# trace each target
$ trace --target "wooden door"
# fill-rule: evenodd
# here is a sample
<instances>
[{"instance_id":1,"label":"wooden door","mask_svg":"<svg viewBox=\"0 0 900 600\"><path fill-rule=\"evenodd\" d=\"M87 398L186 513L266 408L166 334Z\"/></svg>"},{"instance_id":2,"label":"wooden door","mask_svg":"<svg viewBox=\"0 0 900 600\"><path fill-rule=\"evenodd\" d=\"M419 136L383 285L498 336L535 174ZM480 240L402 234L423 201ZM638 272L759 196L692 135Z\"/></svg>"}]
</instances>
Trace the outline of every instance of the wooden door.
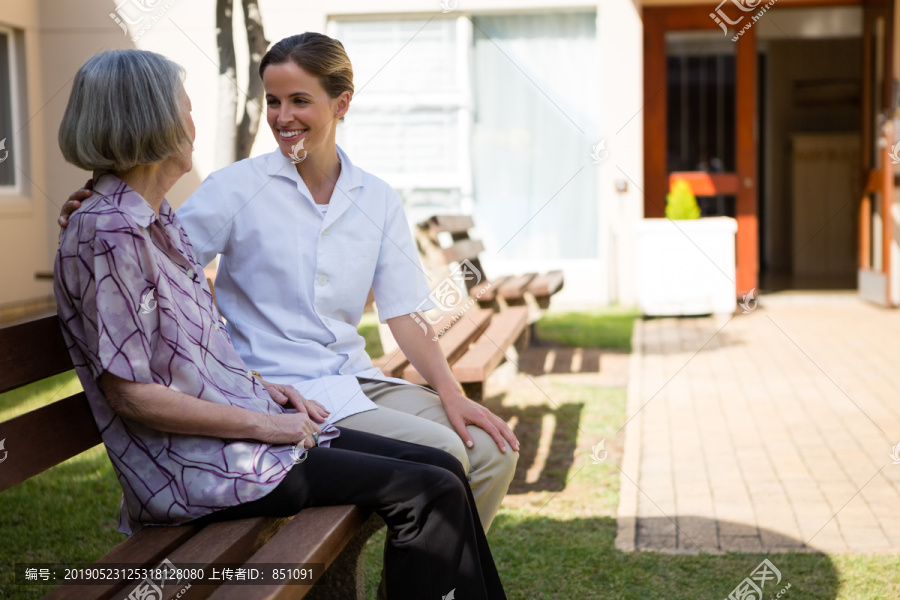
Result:
<instances>
[{"instance_id":1,"label":"wooden door","mask_svg":"<svg viewBox=\"0 0 900 600\"><path fill-rule=\"evenodd\" d=\"M889 207L893 207L894 179L894 162L891 154L898 135L893 118L895 107L895 81L893 73L894 0L864 0L862 88L862 171L865 183L859 206L859 293L861 297L886 306L896 306L898 294L893 289L898 283L891 273L891 251L894 235L894 222Z\"/></svg>"},{"instance_id":2,"label":"wooden door","mask_svg":"<svg viewBox=\"0 0 900 600\"><path fill-rule=\"evenodd\" d=\"M757 151L757 74L755 28L745 29L736 42L731 40L735 31L720 26L713 18L714 6L644 7L644 165L645 169L644 216L648 218L663 218L670 179L675 175L689 180L696 196L717 197L720 207L718 214L728 214L737 218L736 259L736 298L758 286ZM705 44L712 49L714 67L691 67L690 62L699 52L687 52L688 78L695 79L693 71L710 73L717 86L716 113L721 117L704 130L702 122L696 127L682 113L696 108L689 98L674 99L669 97L674 53L678 43L698 48ZM675 120L687 120L679 128ZM742 26L749 21L749 16L744 16Z\"/></svg>"}]
</instances>

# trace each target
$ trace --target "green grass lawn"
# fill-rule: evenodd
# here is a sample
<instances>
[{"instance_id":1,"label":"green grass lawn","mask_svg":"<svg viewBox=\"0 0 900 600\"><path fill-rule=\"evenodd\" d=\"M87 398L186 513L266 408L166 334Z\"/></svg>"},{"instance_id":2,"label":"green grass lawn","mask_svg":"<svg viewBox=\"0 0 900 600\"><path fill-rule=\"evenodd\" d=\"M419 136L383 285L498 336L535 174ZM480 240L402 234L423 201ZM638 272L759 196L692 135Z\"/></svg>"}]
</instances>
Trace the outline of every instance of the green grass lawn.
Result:
<instances>
[{"instance_id":1,"label":"green grass lawn","mask_svg":"<svg viewBox=\"0 0 900 600\"><path fill-rule=\"evenodd\" d=\"M631 350L631 340L634 321L641 315L633 309L624 308L591 313L548 313L536 323L537 336L540 341L575 347Z\"/></svg>"},{"instance_id":2,"label":"green grass lawn","mask_svg":"<svg viewBox=\"0 0 900 600\"><path fill-rule=\"evenodd\" d=\"M364 313L361 320L358 330L360 334L366 341L366 349L371 359L379 358L384 355L378 329L378 319L375 313Z\"/></svg>"},{"instance_id":3,"label":"green grass lawn","mask_svg":"<svg viewBox=\"0 0 900 600\"><path fill-rule=\"evenodd\" d=\"M646 552L624 553L615 549L616 516L620 474L616 465L621 459L623 440L615 434L625 417L625 389L566 384L564 376L543 377L534 384L526 380L510 394L487 399L488 405L506 419L517 416L516 433L523 447L516 477L488 536L509 599L610 600L682 599L687 600L725 598L767 556L762 554L678 555ZM900 598L900 556L891 556L790 553L767 555L783 575L782 586L791 582L791 589L781 598L803 600L886 600ZM532 462L527 448L537 445L541 423L551 414L556 421L549 456L542 472L533 482L522 481L522 473ZM370 598L374 598L374 588L380 562L380 546L383 540L383 530L369 541L365 554ZM591 458L591 447L605 439L610 459L597 465ZM554 448L568 451L554 454Z\"/></svg>"},{"instance_id":4,"label":"green grass lawn","mask_svg":"<svg viewBox=\"0 0 900 600\"><path fill-rule=\"evenodd\" d=\"M538 340L543 343L550 343L576 347L631 350L630 343L635 319L641 315L632 308L619 308L588 313L579 313L571 312L546 314L535 324ZM373 313L364 313L358 331L366 339L368 353L372 359L381 357L383 352L379 336L377 316Z\"/></svg>"},{"instance_id":5,"label":"green grass lawn","mask_svg":"<svg viewBox=\"0 0 900 600\"><path fill-rule=\"evenodd\" d=\"M757 554L687 555L618 552L614 547L622 439L615 436L625 417L625 390L568 382L564 374L516 380L510 393L490 396L485 403L506 420L516 420L516 433L522 445L519 467L510 492L488 536L510 600L552 599L567 600L604 599L724 599L765 556ZM98 446L0 495L0 599L39 598L51 588L13 586L13 563L93 561L125 538L115 531L121 493L105 452ZM782 598L801 600L886 600L900 598L900 556L799 554L769 554L791 588ZM68 374L38 383L29 392L0 395L0 422L78 390L78 381ZM383 530L368 543L365 565L372 599L380 565ZM590 447L605 439L610 458L601 464L592 464ZM584 331L604 332L609 330L596 315L585 315ZM621 339L619 333L601 339Z\"/></svg>"}]
</instances>

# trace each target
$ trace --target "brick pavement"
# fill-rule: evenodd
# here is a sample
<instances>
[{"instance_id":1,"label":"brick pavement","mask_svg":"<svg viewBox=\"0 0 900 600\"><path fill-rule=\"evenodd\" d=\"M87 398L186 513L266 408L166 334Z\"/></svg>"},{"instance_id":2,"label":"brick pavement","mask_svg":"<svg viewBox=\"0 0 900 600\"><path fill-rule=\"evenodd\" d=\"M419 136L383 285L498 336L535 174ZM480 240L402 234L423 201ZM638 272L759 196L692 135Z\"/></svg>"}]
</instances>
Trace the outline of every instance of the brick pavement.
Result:
<instances>
[{"instance_id":1,"label":"brick pavement","mask_svg":"<svg viewBox=\"0 0 900 600\"><path fill-rule=\"evenodd\" d=\"M682 553L740 551L900 552L900 465L891 461L892 446L900 443L900 311L881 309L845 295L793 299L762 298L754 312L727 317L649 319L637 323L629 368L628 403L619 512L618 548Z\"/></svg>"}]
</instances>

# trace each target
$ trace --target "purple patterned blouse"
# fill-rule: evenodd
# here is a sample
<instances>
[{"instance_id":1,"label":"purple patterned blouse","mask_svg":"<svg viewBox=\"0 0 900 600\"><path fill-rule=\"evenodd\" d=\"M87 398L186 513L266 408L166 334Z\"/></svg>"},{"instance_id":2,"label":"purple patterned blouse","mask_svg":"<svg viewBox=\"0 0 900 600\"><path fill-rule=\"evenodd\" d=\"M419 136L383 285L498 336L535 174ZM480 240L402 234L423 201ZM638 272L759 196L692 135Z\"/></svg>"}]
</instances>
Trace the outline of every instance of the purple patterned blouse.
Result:
<instances>
[{"instance_id":1,"label":"purple patterned blouse","mask_svg":"<svg viewBox=\"0 0 900 600\"><path fill-rule=\"evenodd\" d=\"M124 492L118 530L130 534L149 524L179 524L224 508L261 498L275 488L292 466L291 445L271 445L251 440L226 439L165 433L119 416L112 410L96 380L105 371L130 381L160 384L207 401L272 414L284 412L249 371L234 349L219 315L191 243L169 204L163 200L159 218L139 194L112 175L103 175L95 186L95 192L72 217L62 237L55 265L55 291L62 330L101 435Z\"/></svg>"}]
</instances>

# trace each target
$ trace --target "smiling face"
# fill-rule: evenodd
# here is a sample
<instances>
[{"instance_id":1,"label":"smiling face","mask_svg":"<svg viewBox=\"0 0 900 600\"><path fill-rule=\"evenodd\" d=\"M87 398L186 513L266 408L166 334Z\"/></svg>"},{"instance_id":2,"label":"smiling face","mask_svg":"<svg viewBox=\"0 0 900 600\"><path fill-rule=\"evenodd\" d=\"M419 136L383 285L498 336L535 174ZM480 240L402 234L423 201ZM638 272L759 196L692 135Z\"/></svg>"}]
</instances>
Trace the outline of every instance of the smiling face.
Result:
<instances>
[{"instance_id":1,"label":"smiling face","mask_svg":"<svg viewBox=\"0 0 900 600\"><path fill-rule=\"evenodd\" d=\"M317 149L334 147L337 120L344 115L349 107L350 93L346 91L336 98L330 98L317 79L292 62L267 66L262 77L265 90L267 121L283 155L290 156L297 144L303 139L303 150L314 156Z\"/></svg>"}]
</instances>

